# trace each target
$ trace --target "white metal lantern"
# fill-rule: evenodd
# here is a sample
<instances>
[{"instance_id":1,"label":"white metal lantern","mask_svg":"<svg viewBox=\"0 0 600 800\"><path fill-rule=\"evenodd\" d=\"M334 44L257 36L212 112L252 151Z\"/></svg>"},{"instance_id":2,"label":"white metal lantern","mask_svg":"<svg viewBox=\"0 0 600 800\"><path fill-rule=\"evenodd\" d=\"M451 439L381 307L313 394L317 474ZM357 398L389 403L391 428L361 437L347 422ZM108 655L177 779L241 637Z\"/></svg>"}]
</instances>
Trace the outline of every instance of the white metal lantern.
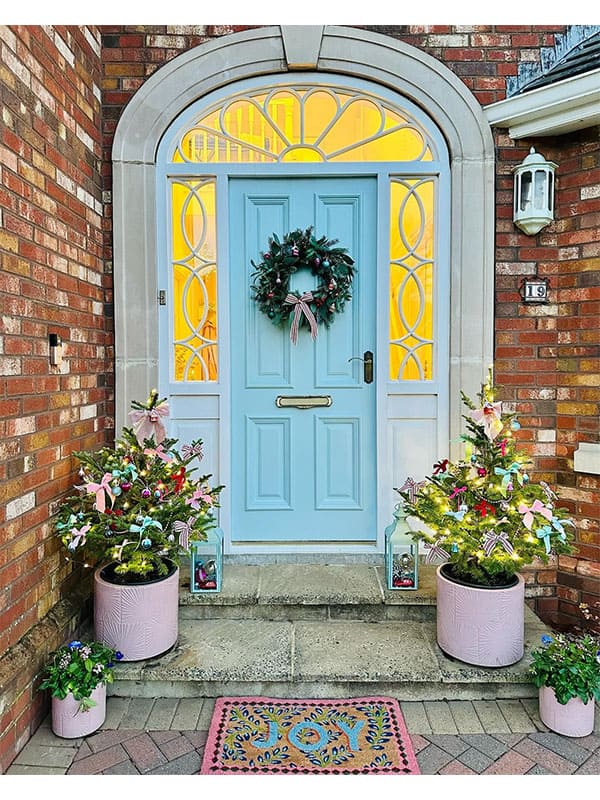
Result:
<instances>
[{"instance_id":1,"label":"white metal lantern","mask_svg":"<svg viewBox=\"0 0 600 800\"><path fill-rule=\"evenodd\" d=\"M548 161L532 147L529 154L514 170L514 201L513 216L514 224L527 235L534 235L554 220L554 174L557 164Z\"/></svg>"},{"instance_id":2,"label":"white metal lantern","mask_svg":"<svg viewBox=\"0 0 600 800\"><path fill-rule=\"evenodd\" d=\"M395 507L394 514L394 521L385 530L386 562L386 576L388 589L405 589L416 590L418 586L418 545L412 536L411 530L406 520L407 514L402 503L398 503Z\"/></svg>"}]
</instances>

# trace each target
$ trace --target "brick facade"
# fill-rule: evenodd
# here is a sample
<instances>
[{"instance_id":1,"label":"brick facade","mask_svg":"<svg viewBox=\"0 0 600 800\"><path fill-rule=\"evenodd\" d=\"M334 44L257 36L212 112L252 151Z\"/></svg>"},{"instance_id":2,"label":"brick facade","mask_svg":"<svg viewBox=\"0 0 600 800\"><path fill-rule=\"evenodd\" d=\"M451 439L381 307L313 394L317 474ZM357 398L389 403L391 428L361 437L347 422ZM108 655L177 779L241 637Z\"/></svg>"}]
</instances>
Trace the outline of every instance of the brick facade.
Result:
<instances>
[{"instance_id":1,"label":"brick facade","mask_svg":"<svg viewBox=\"0 0 600 800\"><path fill-rule=\"evenodd\" d=\"M103 265L100 120L101 116L100 34L96 28L16 26L0 29L0 91L2 114L0 129L0 295L2 302L2 328L0 340L0 526L0 655L9 650L15 671L0 670L0 771L7 766L47 712L34 680L49 651L63 642L74 629L82 610L72 603L82 576L68 564L49 528L54 505L74 483L72 451L99 446L110 432L112 401L111 324L105 313L105 279ZM58 333L64 342L62 366L49 365L48 333ZM43 629L45 636L30 637Z\"/></svg>"},{"instance_id":2,"label":"brick facade","mask_svg":"<svg viewBox=\"0 0 600 800\"><path fill-rule=\"evenodd\" d=\"M223 36L247 26L29 26L0 28L0 90L2 102L0 129L0 292L3 304L0 346L0 478L2 537L0 541L0 658L8 650L13 670L0 671L0 773L6 768L45 713L34 685L46 654L72 634L84 610L88 577L66 563L49 529L54 505L74 482L72 451L97 447L112 436L113 367L112 312L111 145L121 110L149 76L169 60L208 39ZM515 404L521 422L520 441L533 458L532 476L559 487L560 497L576 516L578 555L533 568L527 576L529 601L545 619L559 623L578 620L577 603L600 600L600 477L573 472L573 454L580 442L597 442L600 434L599 274L600 144L597 128L566 136L514 142L504 131L494 131L497 153L496 328L495 375L503 399ZM367 26L419 48L451 68L483 106L505 98L505 78L516 75L520 63L540 61L540 48L551 47L564 26L410 26ZM520 233L512 223L512 168L523 160L531 145L557 165L556 221L533 238ZM520 281L536 273L550 279L550 304L526 307L519 299ZM62 368L48 366L48 333L57 332L65 342Z\"/></svg>"}]
</instances>

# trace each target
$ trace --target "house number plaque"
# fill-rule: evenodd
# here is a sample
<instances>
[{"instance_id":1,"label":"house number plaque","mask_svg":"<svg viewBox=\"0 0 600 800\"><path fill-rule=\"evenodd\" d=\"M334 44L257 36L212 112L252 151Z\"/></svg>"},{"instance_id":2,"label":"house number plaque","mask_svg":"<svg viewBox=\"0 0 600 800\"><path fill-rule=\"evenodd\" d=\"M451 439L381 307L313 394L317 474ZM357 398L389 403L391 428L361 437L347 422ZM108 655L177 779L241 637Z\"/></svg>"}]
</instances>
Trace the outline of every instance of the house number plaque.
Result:
<instances>
[{"instance_id":1,"label":"house number plaque","mask_svg":"<svg viewBox=\"0 0 600 800\"><path fill-rule=\"evenodd\" d=\"M548 279L531 278L533 279L524 278L521 285L521 296L524 303L548 303Z\"/></svg>"}]
</instances>

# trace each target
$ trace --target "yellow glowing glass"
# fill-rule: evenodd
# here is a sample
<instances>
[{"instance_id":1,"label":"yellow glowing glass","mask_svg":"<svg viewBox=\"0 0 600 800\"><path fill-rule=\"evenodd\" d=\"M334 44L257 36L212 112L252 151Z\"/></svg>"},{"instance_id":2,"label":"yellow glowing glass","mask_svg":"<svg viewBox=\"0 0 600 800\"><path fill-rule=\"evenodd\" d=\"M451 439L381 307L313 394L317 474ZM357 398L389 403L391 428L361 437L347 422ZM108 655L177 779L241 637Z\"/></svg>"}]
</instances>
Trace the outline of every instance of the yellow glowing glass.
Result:
<instances>
[{"instance_id":1,"label":"yellow glowing glass","mask_svg":"<svg viewBox=\"0 0 600 800\"><path fill-rule=\"evenodd\" d=\"M356 91L317 86L290 86L235 97L204 114L181 136L172 157L174 162L191 162L214 163L349 161L430 161L434 156L434 146L425 129L407 113L391 107L380 98Z\"/></svg>"},{"instance_id":2,"label":"yellow glowing glass","mask_svg":"<svg viewBox=\"0 0 600 800\"><path fill-rule=\"evenodd\" d=\"M406 380L431 380L433 376L433 303L434 281L434 208L435 184L432 178L407 180L394 179L390 185L390 357L389 377L391 381Z\"/></svg>"},{"instance_id":3,"label":"yellow glowing glass","mask_svg":"<svg viewBox=\"0 0 600 800\"><path fill-rule=\"evenodd\" d=\"M213 178L176 181L172 183L172 272L174 379L178 381L216 381L218 377L217 288L215 195L215 182Z\"/></svg>"}]
</instances>

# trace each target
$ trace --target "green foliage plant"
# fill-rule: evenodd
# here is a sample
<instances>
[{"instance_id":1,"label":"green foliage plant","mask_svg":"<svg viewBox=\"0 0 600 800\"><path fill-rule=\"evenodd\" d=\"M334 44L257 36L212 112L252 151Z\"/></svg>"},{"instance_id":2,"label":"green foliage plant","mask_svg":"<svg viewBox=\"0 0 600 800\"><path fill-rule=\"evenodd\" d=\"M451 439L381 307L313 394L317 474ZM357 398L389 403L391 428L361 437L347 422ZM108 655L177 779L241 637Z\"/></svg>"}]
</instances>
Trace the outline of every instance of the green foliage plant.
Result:
<instances>
[{"instance_id":1,"label":"green foliage plant","mask_svg":"<svg viewBox=\"0 0 600 800\"><path fill-rule=\"evenodd\" d=\"M116 661L122 660L123 656L119 651L115 651L96 641L83 642L74 639L67 645L62 646L50 655L50 659L43 672L39 691L50 689L51 696L64 700L70 692L79 703L80 711L86 711L97 704L90 696L97 686L112 683L114 678L112 669Z\"/></svg>"},{"instance_id":2,"label":"green foliage plant","mask_svg":"<svg viewBox=\"0 0 600 800\"><path fill-rule=\"evenodd\" d=\"M553 636L545 634L541 638L541 646L532 652L532 662L530 668L530 673L537 688L545 686L553 689L558 703L565 705L571 698L579 697L585 704L592 700L600 701L600 638L588 632L580 635L572 633L559 633Z\"/></svg>"},{"instance_id":3,"label":"green foliage plant","mask_svg":"<svg viewBox=\"0 0 600 800\"><path fill-rule=\"evenodd\" d=\"M202 458L202 440L198 439L180 449L176 449L177 440L166 437L163 421L168 415L168 404L153 390L145 404L133 402L130 417L134 426L125 428L113 447L104 447L94 452L75 452L80 468L81 485L61 505L54 521L54 528L72 560L82 557L87 566L114 564L114 581L122 583L135 583L154 580L169 574L169 562L179 566L182 557L189 554L191 542L205 540L209 529L216 526L215 513L223 486L210 487L210 475L196 476L192 463Z\"/></svg>"},{"instance_id":4,"label":"green foliage plant","mask_svg":"<svg viewBox=\"0 0 600 800\"><path fill-rule=\"evenodd\" d=\"M482 587L507 586L514 582L516 573L536 557L547 564L550 554L573 553L573 523L565 509L556 507L557 495L545 482L537 484L530 480L526 467L530 463L527 455L517 450L514 433L520 426L513 413L506 412L497 400L490 370L486 384L482 384L477 405L462 392L461 397L468 410L463 416L467 432L460 437L464 443L464 457L455 462L444 459L434 465L433 473L418 485L412 481L413 491L399 490L409 517L420 521L424 524L414 528L414 538L424 542L428 562L438 557L447 562L451 576L469 584Z\"/></svg>"}]
</instances>

